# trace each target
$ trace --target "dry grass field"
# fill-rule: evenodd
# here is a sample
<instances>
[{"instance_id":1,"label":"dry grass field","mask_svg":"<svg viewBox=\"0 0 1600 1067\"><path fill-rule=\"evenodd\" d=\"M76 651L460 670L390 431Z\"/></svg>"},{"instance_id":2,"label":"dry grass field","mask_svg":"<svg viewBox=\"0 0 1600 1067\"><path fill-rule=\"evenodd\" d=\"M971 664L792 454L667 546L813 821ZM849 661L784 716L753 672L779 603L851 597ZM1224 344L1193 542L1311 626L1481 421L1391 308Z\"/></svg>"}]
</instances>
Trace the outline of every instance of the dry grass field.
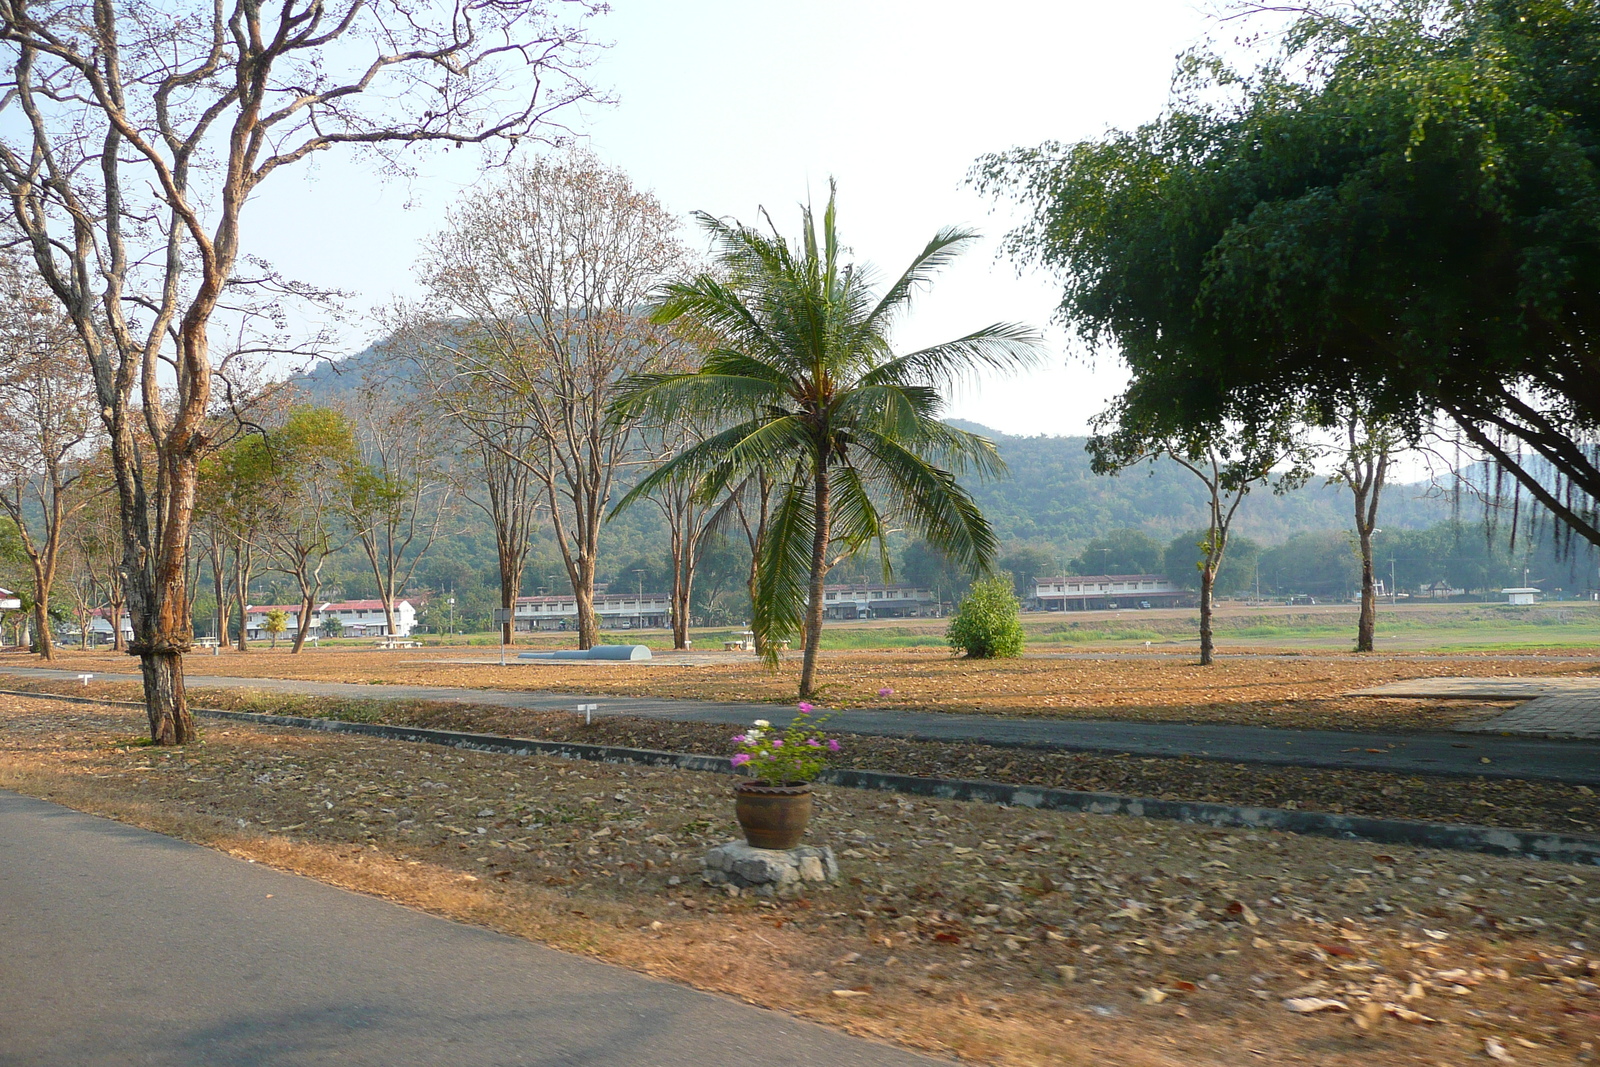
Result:
<instances>
[{"instance_id":1,"label":"dry grass field","mask_svg":"<svg viewBox=\"0 0 1600 1067\"><path fill-rule=\"evenodd\" d=\"M812 838L839 851L846 884L789 901L726 895L698 884L698 856L734 833L726 780L712 776L474 753L241 724L208 725L202 743L172 752L141 746L139 712L0 696L0 784L349 887L861 1033L973 1061L998 1064L1235 1067L1240 1064L1453 1065L1487 1062L1491 1050L1523 1065L1592 1061L1600 1030L1600 870L1252 832L1226 832L1119 817L1079 816L826 789Z\"/></svg>"},{"instance_id":2,"label":"dry grass field","mask_svg":"<svg viewBox=\"0 0 1600 1067\"><path fill-rule=\"evenodd\" d=\"M1005 715L1239 723L1343 729L1430 729L1487 717L1484 707L1463 703L1345 697L1350 690L1416 677L1587 674L1600 673L1600 657L1572 653L1537 658L1501 655L1436 657L1369 655L1232 656L1204 669L1185 656L1036 656L1004 661L968 661L931 648L823 653L820 703L839 708L864 706ZM460 663L469 654L458 649L396 651L315 649L298 655L258 647L248 653L191 654L186 665L190 676L271 677L377 685L421 685L571 693L598 696L637 696L784 703L794 699L799 665L791 659L773 673L754 659L713 654L661 655L649 663ZM66 651L50 666L84 672L129 673L137 664L126 655ZM38 658L22 653L0 653L0 675L10 666L39 666Z\"/></svg>"}]
</instances>

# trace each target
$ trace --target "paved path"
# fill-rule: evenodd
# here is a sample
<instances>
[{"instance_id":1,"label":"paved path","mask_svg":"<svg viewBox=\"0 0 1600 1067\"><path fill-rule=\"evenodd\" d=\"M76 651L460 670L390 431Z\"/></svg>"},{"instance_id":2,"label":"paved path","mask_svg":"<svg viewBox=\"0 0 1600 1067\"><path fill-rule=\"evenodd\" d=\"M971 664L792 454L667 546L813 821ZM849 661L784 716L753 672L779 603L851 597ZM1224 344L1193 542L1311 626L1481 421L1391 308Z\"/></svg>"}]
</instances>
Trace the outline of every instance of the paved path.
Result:
<instances>
[{"instance_id":1,"label":"paved path","mask_svg":"<svg viewBox=\"0 0 1600 1067\"><path fill-rule=\"evenodd\" d=\"M214 851L0 790L0 1063L7 1067L315 1067L495 1067L509 1065L608 1067L748 1067L752 1064L935 1067L936 1061L717 997L237 860Z\"/></svg>"},{"instance_id":2,"label":"paved path","mask_svg":"<svg viewBox=\"0 0 1600 1067\"><path fill-rule=\"evenodd\" d=\"M1504 733L1544 737L1600 740L1600 677L1492 678L1432 678L1408 680L1356 691L1350 695L1447 699L1521 700L1525 702L1489 720L1457 727L1464 732Z\"/></svg>"},{"instance_id":3,"label":"paved path","mask_svg":"<svg viewBox=\"0 0 1600 1067\"><path fill-rule=\"evenodd\" d=\"M843 732L957 742L963 741L1164 757L1184 756L1275 765L1552 780L1600 787L1600 743L1451 733L1379 733L1277 729L1246 726L1026 718L864 709L838 712L829 725ZM411 699L480 704L541 710L572 710L580 701L597 703L600 714L634 716L672 721L747 724L754 716L774 717L775 709L768 705L469 689L413 685L367 685L266 678L240 678L191 675L186 680L190 688L249 688L353 699ZM45 668L6 667L0 674L58 679L75 677L75 672ZM96 674L99 679L137 680L133 674Z\"/></svg>"}]
</instances>

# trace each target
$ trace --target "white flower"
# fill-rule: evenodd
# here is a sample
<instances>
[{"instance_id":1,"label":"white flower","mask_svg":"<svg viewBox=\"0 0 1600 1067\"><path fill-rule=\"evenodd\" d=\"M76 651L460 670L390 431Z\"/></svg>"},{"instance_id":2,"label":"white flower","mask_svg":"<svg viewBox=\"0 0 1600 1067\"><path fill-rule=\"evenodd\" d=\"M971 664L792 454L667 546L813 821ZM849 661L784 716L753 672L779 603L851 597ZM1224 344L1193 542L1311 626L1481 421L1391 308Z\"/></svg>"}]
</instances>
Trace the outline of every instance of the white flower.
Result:
<instances>
[{"instance_id":1,"label":"white flower","mask_svg":"<svg viewBox=\"0 0 1600 1067\"><path fill-rule=\"evenodd\" d=\"M754 721L754 726L761 728L766 728L771 726L771 723L767 720L759 719Z\"/></svg>"}]
</instances>

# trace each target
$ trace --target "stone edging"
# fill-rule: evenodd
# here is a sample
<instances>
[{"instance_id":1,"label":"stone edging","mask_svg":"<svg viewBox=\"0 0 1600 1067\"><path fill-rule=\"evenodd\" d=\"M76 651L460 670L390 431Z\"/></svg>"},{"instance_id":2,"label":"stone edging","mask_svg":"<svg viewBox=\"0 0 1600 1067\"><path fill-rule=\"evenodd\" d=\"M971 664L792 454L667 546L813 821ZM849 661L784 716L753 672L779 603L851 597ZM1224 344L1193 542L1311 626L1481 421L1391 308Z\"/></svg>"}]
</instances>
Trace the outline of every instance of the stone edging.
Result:
<instances>
[{"instance_id":1,"label":"stone edging","mask_svg":"<svg viewBox=\"0 0 1600 1067\"><path fill-rule=\"evenodd\" d=\"M1525 830L1355 816L1212 803L1164 800L972 780L932 778L854 769L828 769L818 780L824 784L944 799L974 801L1036 809L1163 819L1221 828L1270 829L1297 834L1600 866L1600 838ZM476 751L651 766L734 775L726 758L628 747L524 739L427 728L197 708L192 713L211 718L431 744ZM0 689L0 694L78 703L144 708L143 703Z\"/></svg>"}]
</instances>

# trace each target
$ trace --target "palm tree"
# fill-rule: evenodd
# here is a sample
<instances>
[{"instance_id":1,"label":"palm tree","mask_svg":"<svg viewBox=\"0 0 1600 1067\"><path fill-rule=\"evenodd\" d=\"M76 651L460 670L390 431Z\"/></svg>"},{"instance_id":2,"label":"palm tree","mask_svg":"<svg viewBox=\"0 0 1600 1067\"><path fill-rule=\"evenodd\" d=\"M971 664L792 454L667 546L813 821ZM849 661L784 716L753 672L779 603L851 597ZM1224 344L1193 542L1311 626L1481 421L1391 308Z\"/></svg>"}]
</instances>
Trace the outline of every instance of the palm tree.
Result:
<instances>
[{"instance_id":1,"label":"palm tree","mask_svg":"<svg viewBox=\"0 0 1600 1067\"><path fill-rule=\"evenodd\" d=\"M626 383L614 410L618 418L649 418L668 423L687 413L728 426L653 471L616 506L619 512L670 479L695 478L704 496L714 499L765 471L779 480L759 564L753 623L770 663L776 661L778 642L805 630L801 697L812 695L824 607L824 582L831 565L875 543L888 574L884 537L891 523L900 524L974 570L988 570L996 548L993 531L957 478L966 473L992 478L1005 470L992 441L943 424L941 389L983 368L1008 369L1030 364L1040 352L1037 332L1014 324L994 324L957 339L896 356L890 347L889 330L932 276L977 237L970 230L942 229L888 288L877 294L870 270L842 262L832 184L819 235L811 207L803 208L801 242L794 248L780 235L696 213L714 241L718 271L662 287L653 317L659 323L681 322L711 341L698 371L635 376Z\"/></svg>"}]
</instances>

